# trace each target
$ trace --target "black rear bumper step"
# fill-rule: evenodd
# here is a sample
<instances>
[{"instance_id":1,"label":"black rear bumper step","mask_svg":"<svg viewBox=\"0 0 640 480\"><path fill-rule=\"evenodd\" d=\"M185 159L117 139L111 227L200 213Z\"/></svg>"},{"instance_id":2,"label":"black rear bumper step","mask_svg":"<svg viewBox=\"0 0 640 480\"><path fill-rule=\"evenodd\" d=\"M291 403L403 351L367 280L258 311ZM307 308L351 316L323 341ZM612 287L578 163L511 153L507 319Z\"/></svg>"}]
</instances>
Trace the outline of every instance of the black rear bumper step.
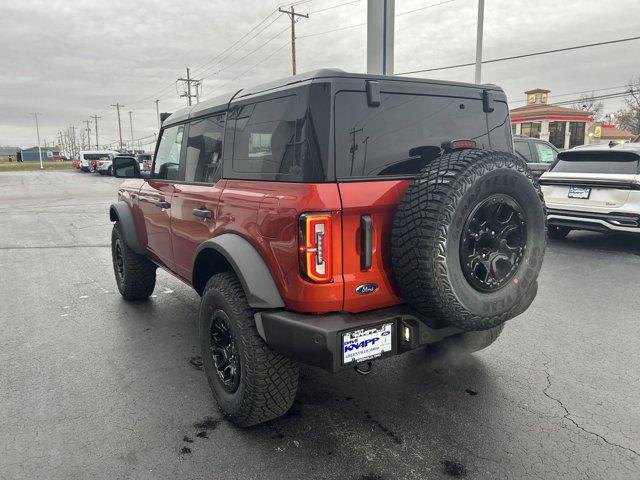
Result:
<instances>
[{"instance_id":1,"label":"black rear bumper step","mask_svg":"<svg viewBox=\"0 0 640 480\"><path fill-rule=\"evenodd\" d=\"M258 331L270 348L299 362L319 367L331 372L353 367L355 363L343 364L342 359L343 350L342 333L349 331L391 323L393 327L392 332L394 342L392 351L384 354L381 358L406 352L420 346L437 342L449 336L464 332L456 327L437 328L432 322L405 305L358 314L352 314L343 312L318 315L301 314L285 310L259 312L255 314ZM409 333L409 340L404 339L405 328Z\"/></svg>"}]
</instances>

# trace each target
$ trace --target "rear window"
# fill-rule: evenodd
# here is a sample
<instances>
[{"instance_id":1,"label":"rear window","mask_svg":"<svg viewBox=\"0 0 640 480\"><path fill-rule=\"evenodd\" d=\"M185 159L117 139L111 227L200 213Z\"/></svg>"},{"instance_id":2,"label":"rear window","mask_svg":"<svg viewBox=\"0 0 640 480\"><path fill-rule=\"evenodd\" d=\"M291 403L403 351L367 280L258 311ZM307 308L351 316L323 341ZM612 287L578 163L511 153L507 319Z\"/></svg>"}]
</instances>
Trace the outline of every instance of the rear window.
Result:
<instances>
[{"instance_id":1,"label":"rear window","mask_svg":"<svg viewBox=\"0 0 640 480\"><path fill-rule=\"evenodd\" d=\"M479 148L489 148L489 138L487 134L487 121L481 100L394 93L382 93L379 107L368 107L366 92L341 91L337 93L335 99L335 131L336 173L338 178L356 178L415 174L441 153L441 143L458 139L474 139Z\"/></svg>"},{"instance_id":2,"label":"rear window","mask_svg":"<svg viewBox=\"0 0 640 480\"><path fill-rule=\"evenodd\" d=\"M106 154L83 154L83 158L86 160L99 160L110 159L109 155L105 153Z\"/></svg>"},{"instance_id":3,"label":"rear window","mask_svg":"<svg viewBox=\"0 0 640 480\"><path fill-rule=\"evenodd\" d=\"M553 166L552 171L560 173L579 173L602 174L632 174L634 175L639 173L639 157L636 153L626 152L598 151L589 152L583 151L576 151L574 152L563 152L558 155L558 162Z\"/></svg>"}]
</instances>

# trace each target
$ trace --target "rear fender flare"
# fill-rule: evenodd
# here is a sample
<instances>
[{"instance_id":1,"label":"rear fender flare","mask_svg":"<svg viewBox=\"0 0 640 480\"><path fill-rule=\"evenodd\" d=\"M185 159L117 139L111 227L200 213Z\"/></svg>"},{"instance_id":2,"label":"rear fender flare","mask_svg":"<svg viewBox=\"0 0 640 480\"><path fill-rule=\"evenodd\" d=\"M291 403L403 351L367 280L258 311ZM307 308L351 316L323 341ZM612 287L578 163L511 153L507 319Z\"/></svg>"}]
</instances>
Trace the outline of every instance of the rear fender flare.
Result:
<instances>
[{"instance_id":1,"label":"rear fender flare","mask_svg":"<svg viewBox=\"0 0 640 480\"><path fill-rule=\"evenodd\" d=\"M116 203L113 203L110 207L109 215L111 221L119 223L127 244L136 254L144 254L139 242L131 210L128 204L122 200Z\"/></svg>"},{"instance_id":2,"label":"rear fender flare","mask_svg":"<svg viewBox=\"0 0 640 480\"><path fill-rule=\"evenodd\" d=\"M269 268L260 254L247 240L237 234L225 233L202 243L196 251L193 268L194 276L192 283L196 289L199 281L195 276L199 260L201 260L205 251L211 249L223 256L237 275L243 287L248 302L251 307L256 309L281 308L285 306Z\"/></svg>"}]
</instances>

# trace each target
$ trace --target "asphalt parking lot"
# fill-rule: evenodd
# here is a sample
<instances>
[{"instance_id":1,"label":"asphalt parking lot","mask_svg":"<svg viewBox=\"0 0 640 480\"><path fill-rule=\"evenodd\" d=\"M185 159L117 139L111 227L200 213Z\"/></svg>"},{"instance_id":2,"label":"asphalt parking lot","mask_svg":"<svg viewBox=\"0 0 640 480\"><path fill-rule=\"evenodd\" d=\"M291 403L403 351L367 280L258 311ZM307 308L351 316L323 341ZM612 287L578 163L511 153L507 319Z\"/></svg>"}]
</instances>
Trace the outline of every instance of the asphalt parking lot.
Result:
<instances>
[{"instance_id":1,"label":"asphalt parking lot","mask_svg":"<svg viewBox=\"0 0 640 480\"><path fill-rule=\"evenodd\" d=\"M498 343L476 355L434 359L422 350L379 362L367 378L350 371L334 375L311 368L302 368L301 386L293 409L283 418L242 431L221 419L199 364L196 323L199 296L166 272L159 273L155 293L148 302L128 304L117 293L111 263L108 206L114 199L119 180L80 172L48 172L0 173L0 479L178 478L182 479L287 478L408 479L470 478L491 479L640 479L640 294L640 241L631 237L572 232L565 242L550 242L541 274L538 298L527 312L509 323Z\"/></svg>"}]
</instances>

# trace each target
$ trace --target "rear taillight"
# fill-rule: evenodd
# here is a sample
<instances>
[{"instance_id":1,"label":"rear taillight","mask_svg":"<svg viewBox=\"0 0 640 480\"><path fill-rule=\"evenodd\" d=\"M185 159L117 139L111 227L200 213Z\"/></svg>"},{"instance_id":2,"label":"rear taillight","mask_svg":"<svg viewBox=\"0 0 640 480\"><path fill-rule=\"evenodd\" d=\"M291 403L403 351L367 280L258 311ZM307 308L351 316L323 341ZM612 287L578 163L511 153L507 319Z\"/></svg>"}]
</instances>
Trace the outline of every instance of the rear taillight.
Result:
<instances>
[{"instance_id":1,"label":"rear taillight","mask_svg":"<svg viewBox=\"0 0 640 480\"><path fill-rule=\"evenodd\" d=\"M312 214L304 214L300 216L299 227L299 243L300 265L301 273L310 280L317 283L326 283L332 281L332 228L331 215L328 213L316 213Z\"/></svg>"}]
</instances>

